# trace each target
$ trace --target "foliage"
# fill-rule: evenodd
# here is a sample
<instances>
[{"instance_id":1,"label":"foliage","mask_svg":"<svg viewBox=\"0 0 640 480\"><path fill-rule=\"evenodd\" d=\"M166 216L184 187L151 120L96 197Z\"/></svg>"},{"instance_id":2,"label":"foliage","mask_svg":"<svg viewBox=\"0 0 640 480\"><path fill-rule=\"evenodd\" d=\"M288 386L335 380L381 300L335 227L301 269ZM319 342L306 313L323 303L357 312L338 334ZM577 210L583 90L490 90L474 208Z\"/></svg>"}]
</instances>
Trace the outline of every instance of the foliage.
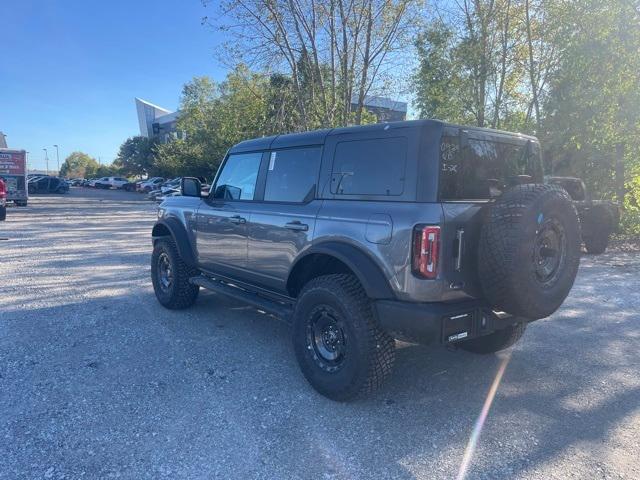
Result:
<instances>
[{"instance_id":1,"label":"foliage","mask_svg":"<svg viewBox=\"0 0 640 480\"><path fill-rule=\"evenodd\" d=\"M154 172L154 153L155 141L141 136L136 136L128 139L121 145L119 152L114 163L114 167L118 169L120 173L125 176L136 176L141 177L147 175L152 175Z\"/></svg>"},{"instance_id":2,"label":"foliage","mask_svg":"<svg viewBox=\"0 0 640 480\"><path fill-rule=\"evenodd\" d=\"M73 178L88 178L96 176L96 172L100 166L98 162L94 158L83 152L76 151L72 153L66 158L61 167L59 175L62 177Z\"/></svg>"},{"instance_id":3,"label":"foliage","mask_svg":"<svg viewBox=\"0 0 640 480\"><path fill-rule=\"evenodd\" d=\"M576 19L575 28L568 28L564 49L560 65L552 80L550 93L545 106L546 113L542 135L547 147L547 156L553 160L555 172L583 177L591 189L603 197L614 198L622 190L616 185L615 164L620 150L627 172L627 182L635 182L631 172L637 172L637 164L640 152L640 58L638 54L640 47L640 32L637 13L625 2L588 0L573 4L566 14Z\"/></svg>"},{"instance_id":4,"label":"foliage","mask_svg":"<svg viewBox=\"0 0 640 480\"><path fill-rule=\"evenodd\" d=\"M528 46L526 32L526 6L521 0L478 0L452 3L448 2L436 2L433 19L426 26L415 42L418 56L418 68L414 78L414 91L421 116L436 117L456 123L472 124L477 126L507 129L531 130L530 102L524 91L533 91L527 79ZM534 73L540 68L541 62L536 58Z\"/></svg>"},{"instance_id":5,"label":"foliage","mask_svg":"<svg viewBox=\"0 0 640 480\"><path fill-rule=\"evenodd\" d=\"M170 176L185 174L209 177L213 176L226 152L234 144L245 139L262 136L272 130L268 97L273 93L270 89L268 78L248 71L244 66L239 66L229 74L225 82L217 84L207 77L197 77L184 86L181 101L181 112L176 127L184 137L158 146L156 150L156 166L162 174Z\"/></svg>"},{"instance_id":6,"label":"foliage","mask_svg":"<svg viewBox=\"0 0 640 480\"><path fill-rule=\"evenodd\" d=\"M435 8L434 20L430 21L416 41L418 60L413 87L420 115L454 122L536 133L543 144L548 173L582 177L595 198L614 198L624 205L623 228L628 232L640 230L640 85L640 11L634 3L623 0L584 0L577 2L561 0L466 0L459 2L442 1L444 8Z\"/></svg>"},{"instance_id":7,"label":"foliage","mask_svg":"<svg viewBox=\"0 0 640 480\"><path fill-rule=\"evenodd\" d=\"M417 0L222 0L214 25L232 37L224 51L226 61L238 60L269 72L277 72L287 79L285 102L295 111L296 123L288 123L297 130L310 130L316 128L365 123L365 98L372 92L379 93L390 80L397 86L403 76L402 70L393 68L407 52L406 46L413 34L421 2ZM214 2L203 0L204 5Z\"/></svg>"},{"instance_id":8,"label":"foliage","mask_svg":"<svg viewBox=\"0 0 640 480\"><path fill-rule=\"evenodd\" d=\"M456 53L450 46L454 38L454 31L442 21L438 20L427 26L416 42L419 65L414 80L416 106L423 117L447 120L453 123L466 124L473 122L468 106L470 102L469 94L470 88L465 83Z\"/></svg>"}]
</instances>

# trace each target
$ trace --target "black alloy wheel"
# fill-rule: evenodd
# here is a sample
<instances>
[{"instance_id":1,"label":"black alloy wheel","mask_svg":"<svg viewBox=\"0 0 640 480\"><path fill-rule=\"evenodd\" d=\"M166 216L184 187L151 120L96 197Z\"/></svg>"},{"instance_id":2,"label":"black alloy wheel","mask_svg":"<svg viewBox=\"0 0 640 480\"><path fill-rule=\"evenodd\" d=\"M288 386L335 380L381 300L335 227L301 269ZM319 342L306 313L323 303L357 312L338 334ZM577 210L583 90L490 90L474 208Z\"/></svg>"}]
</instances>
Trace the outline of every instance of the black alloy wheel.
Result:
<instances>
[{"instance_id":1,"label":"black alloy wheel","mask_svg":"<svg viewBox=\"0 0 640 480\"><path fill-rule=\"evenodd\" d=\"M563 225L556 219L552 218L546 220L542 223L537 231L534 245L533 260L535 264L534 269L536 278L542 285L551 285L556 282L565 262L567 246L565 231Z\"/></svg>"},{"instance_id":2,"label":"black alloy wheel","mask_svg":"<svg viewBox=\"0 0 640 480\"><path fill-rule=\"evenodd\" d=\"M311 313L308 318L306 330L307 334L307 348L312 352L312 356L317 366L321 369L327 372L334 372L340 369L344 363L348 351L346 343L347 339L339 313L329 305L318 305Z\"/></svg>"}]
</instances>

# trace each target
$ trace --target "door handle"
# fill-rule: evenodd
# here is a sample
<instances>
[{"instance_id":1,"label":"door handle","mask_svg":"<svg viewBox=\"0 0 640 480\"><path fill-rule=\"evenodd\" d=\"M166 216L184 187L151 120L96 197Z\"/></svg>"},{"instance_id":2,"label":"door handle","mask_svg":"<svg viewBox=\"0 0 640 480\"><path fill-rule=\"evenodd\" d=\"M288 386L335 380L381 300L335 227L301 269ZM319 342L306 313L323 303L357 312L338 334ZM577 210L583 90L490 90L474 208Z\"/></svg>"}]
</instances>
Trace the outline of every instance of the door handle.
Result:
<instances>
[{"instance_id":1,"label":"door handle","mask_svg":"<svg viewBox=\"0 0 640 480\"><path fill-rule=\"evenodd\" d=\"M285 228L292 230L299 231L308 231L309 227L307 224L304 224L299 221L294 221L285 224Z\"/></svg>"},{"instance_id":2,"label":"door handle","mask_svg":"<svg viewBox=\"0 0 640 480\"><path fill-rule=\"evenodd\" d=\"M235 224L244 224L246 223L246 219L238 215L236 215L229 218L230 221Z\"/></svg>"}]
</instances>

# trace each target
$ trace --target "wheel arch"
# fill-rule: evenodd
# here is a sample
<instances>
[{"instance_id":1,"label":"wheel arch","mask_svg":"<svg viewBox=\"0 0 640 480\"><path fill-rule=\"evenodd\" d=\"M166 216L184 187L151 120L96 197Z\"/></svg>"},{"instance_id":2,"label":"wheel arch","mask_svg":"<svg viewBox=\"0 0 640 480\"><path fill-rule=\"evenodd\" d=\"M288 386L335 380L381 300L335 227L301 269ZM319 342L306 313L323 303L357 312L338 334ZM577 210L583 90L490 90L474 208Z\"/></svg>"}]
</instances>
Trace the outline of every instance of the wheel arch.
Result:
<instances>
[{"instance_id":1,"label":"wheel arch","mask_svg":"<svg viewBox=\"0 0 640 480\"><path fill-rule=\"evenodd\" d=\"M291 297L296 297L304 285L310 280L322 275L338 273L349 273L356 276L369 298L376 299L393 299L395 296L383 271L371 257L355 246L340 242L326 242L312 247L296 260L289 272L286 287L288 293Z\"/></svg>"},{"instance_id":2,"label":"wheel arch","mask_svg":"<svg viewBox=\"0 0 640 480\"><path fill-rule=\"evenodd\" d=\"M170 217L156 222L152 230L152 240L154 245L157 240L164 237L170 236L173 240L183 261L188 265L192 267L197 267L196 257L193 251L192 245L187 232L185 228L181 222L174 218Z\"/></svg>"}]
</instances>

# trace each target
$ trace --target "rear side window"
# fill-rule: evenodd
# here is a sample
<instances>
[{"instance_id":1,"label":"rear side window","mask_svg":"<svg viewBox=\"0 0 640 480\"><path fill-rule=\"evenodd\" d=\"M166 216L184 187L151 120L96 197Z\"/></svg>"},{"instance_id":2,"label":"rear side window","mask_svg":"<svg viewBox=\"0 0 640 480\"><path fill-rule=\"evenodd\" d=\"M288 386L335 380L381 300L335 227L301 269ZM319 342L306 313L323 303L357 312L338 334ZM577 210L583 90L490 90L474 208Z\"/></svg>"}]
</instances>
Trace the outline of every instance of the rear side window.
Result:
<instances>
[{"instance_id":1,"label":"rear side window","mask_svg":"<svg viewBox=\"0 0 640 480\"><path fill-rule=\"evenodd\" d=\"M489 140L469 139L467 148L460 148L459 137L455 136L444 136L441 141L440 152L440 182L439 191L441 200L485 200L499 196L509 187L526 180L526 176L530 176L534 181L539 175L539 157L533 148L528 149L526 143L518 144Z\"/></svg>"},{"instance_id":2,"label":"rear side window","mask_svg":"<svg viewBox=\"0 0 640 480\"><path fill-rule=\"evenodd\" d=\"M392 138L360 140L341 142L337 144L334 157L331 182L331 193L341 195L373 195L396 196L403 194L404 187L407 153L407 139L403 137L394 137Z\"/></svg>"},{"instance_id":3,"label":"rear side window","mask_svg":"<svg viewBox=\"0 0 640 480\"><path fill-rule=\"evenodd\" d=\"M315 191L321 156L321 147L306 147L270 152L264 197L264 201L295 202L302 202L312 198Z\"/></svg>"},{"instance_id":4,"label":"rear side window","mask_svg":"<svg viewBox=\"0 0 640 480\"><path fill-rule=\"evenodd\" d=\"M253 200L254 196L257 178L262 156L262 153L235 154L230 155L224 164L216 183L213 198L231 200Z\"/></svg>"}]
</instances>

